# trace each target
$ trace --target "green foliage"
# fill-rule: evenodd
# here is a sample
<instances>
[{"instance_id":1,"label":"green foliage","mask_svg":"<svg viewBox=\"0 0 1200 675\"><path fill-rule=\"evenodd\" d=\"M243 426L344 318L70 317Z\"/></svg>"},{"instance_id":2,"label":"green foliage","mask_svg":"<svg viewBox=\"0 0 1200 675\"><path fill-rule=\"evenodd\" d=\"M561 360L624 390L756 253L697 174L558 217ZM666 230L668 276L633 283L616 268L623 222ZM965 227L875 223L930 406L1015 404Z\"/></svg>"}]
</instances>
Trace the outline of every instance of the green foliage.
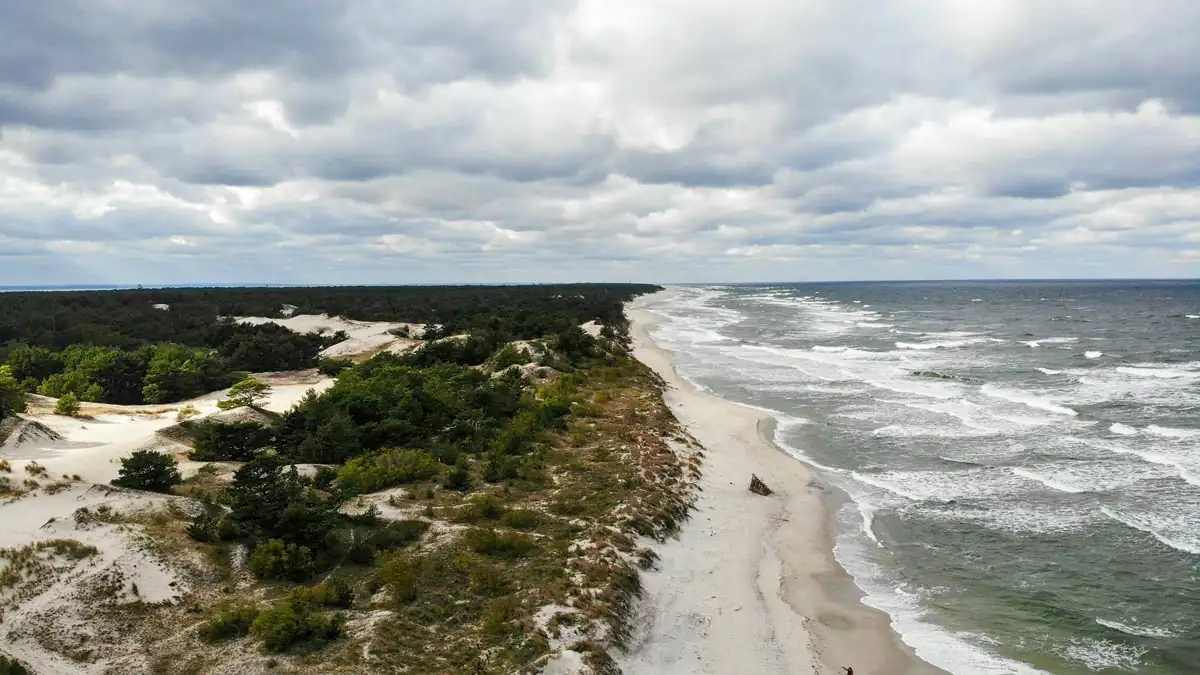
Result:
<instances>
[{"instance_id":1,"label":"green foliage","mask_svg":"<svg viewBox=\"0 0 1200 675\"><path fill-rule=\"evenodd\" d=\"M218 402L218 409L227 410L242 407L258 407L268 398L271 390L270 386L253 377L247 377L237 382L230 388L227 399Z\"/></svg>"},{"instance_id":2,"label":"green foliage","mask_svg":"<svg viewBox=\"0 0 1200 675\"><path fill-rule=\"evenodd\" d=\"M3 364L0 368L0 420L17 413L24 412L26 408L25 393L9 366Z\"/></svg>"},{"instance_id":3,"label":"green foliage","mask_svg":"<svg viewBox=\"0 0 1200 675\"><path fill-rule=\"evenodd\" d=\"M193 522L188 525L186 531L189 536L197 541L208 543L218 543L223 541L236 539L236 533L234 529L232 520L219 509L209 509L197 516Z\"/></svg>"},{"instance_id":4,"label":"green foliage","mask_svg":"<svg viewBox=\"0 0 1200 675\"><path fill-rule=\"evenodd\" d=\"M54 414L62 416L74 417L79 415L81 408L80 399L72 392L67 392L60 397L56 403Z\"/></svg>"},{"instance_id":5,"label":"green foliage","mask_svg":"<svg viewBox=\"0 0 1200 675\"><path fill-rule=\"evenodd\" d=\"M147 369L142 390L142 397L146 403L162 403L193 398L228 385L231 379L226 366L215 353L209 350L192 348L177 343L164 343L154 347Z\"/></svg>"},{"instance_id":6,"label":"green foliage","mask_svg":"<svg viewBox=\"0 0 1200 675\"><path fill-rule=\"evenodd\" d=\"M195 424L191 430L195 447L189 457L197 461L248 461L254 458L260 451L273 443L274 434L272 430L255 421L224 423L206 421Z\"/></svg>"},{"instance_id":7,"label":"green foliage","mask_svg":"<svg viewBox=\"0 0 1200 675\"><path fill-rule=\"evenodd\" d=\"M249 602L241 601L221 606L210 612L208 617L201 625L199 629L199 635L202 640L212 643L246 636L250 634L252 624L257 619L261 612L257 606Z\"/></svg>"},{"instance_id":8,"label":"green foliage","mask_svg":"<svg viewBox=\"0 0 1200 675\"><path fill-rule=\"evenodd\" d=\"M374 492L394 486L432 478L440 472L440 465L428 452L413 450L387 449L375 454L356 458L346 463L339 472L335 487L352 494L362 494Z\"/></svg>"},{"instance_id":9,"label":"green foliage","mask_svg":"<svg viewBox=\"0 0 1200 675\"><path fill-rule=\"evenodd\" d=\"M525 535L513 532L499 531L489 528L471 528L465 533L464 538L469 548L476 553L502 558L514 558L526 555L536 547L534 540Z\"/></svg>"},{"instance_id":10,"label":"green foliage","mask_svg":"<svg viewBox=\"0 0 1200 675\"><path fill-rule=\"evenodd\" d=\"M256 547L249 561L249 569L257 579L302 582L310 578L314 571L314 563L312 553L309 548L286 543L277 539L271 539Z\"/></svg>"},{"instance_id":11,"label":"green foliage","mask_svg":"<svg viewBox=\"0 0 1200 675\"><path fill-rule=\"evenodd\" d=\"M284 600L274 607L263 611L253 623L251 629L252 634L261 639L266 650L277 653L299 648L317 649L341 636L345 618L340 614L322 612L313 602L294 596Z\"/></svg>"},{"instance_id":12,"label":"green foliage","mask_svg":"<svg viewBox=\"0 0 1200 675\"><path fill-rule=\"evenodd\" d=\"M30 671L19 661L0 655L0 675L31 675Z\"/></svg>"},{"instance_id":13,"label":"green foliage","mask_svg":"<svg viewBox=\"0 0 1200 675\"><path fill-rule=\"evenodd\" d=\"M236 472L227 493L231 510L229 514L233 536L259 542L271 539L278 539L317 551L324 547L328 533L337 528L340 521L336 503L312 489L293 467L286 467L279 458L268 455L251 460Z\"/></svg>"},{"instance_id":14,"label":"green foliage","mask_svg":"<svg viewBox=\"0 0 1200 675\"><path fill-rule=\"evenodd\" d=\"M337 578L320 583L315 586L295 589L291 594L292 598L317 605L334 608L348 608L352 606L354 599L353 589L344 581Z\"/></svg>"},{"instance_id":15,"label":"green foliage","mask_svg":"<svg viewBox=\"0 0 1200 675\"><path fill-rule=\"evenodd\" d=\"M318 362L318 372L328 377L336 377L346 370L353 367L354 363L350 359L344 358L321 358Z\"/></svg>"},{"instance_id":16,"label":"green foliage","mask_svg":"<svg viewBox=\"0 0 1200 675\"><path fill-rule=\"evenodd\" d=\"M462 492L468 491L471 486L471 480L469 463L466 455L459 455L453 470L447 474L443 484L446 489L454 490Z\"/></svg>"},{"instance_id":17,"label":"green foliage","mask_svg":"<svg viewBox=\"0 0 1200 675\"><path fill-rule=\"evenodd\" d=\"M133 489L164 493L169 492L171 487L183 481L172 456L148 450L140 450L134 452L130 457L122 459L118 478L112 481L112 485Z\"/></svg>"},{"instance_id":18,"label":"green foliage","mask_svg":"<svg viewBox=\"0 0 1200 675\"><path fill-rule=\"evenodd\" d=\"M493 356L494 369L498 371L508 368L514 365L522 365L532 361L532 357L527 350L517 348L515 345L507 344Z\"/></svg>"},{"instance_id":19,"label":"green foliage","mask_svg":"<svg viewBox=\"0 0 1200 675\"><path fill-rule=\"evenodd\" d=\"M349 553L349 559L356 564L370 564L379 553L401 549L418 540L429 529L429 523L417 520L404 520L391 523L381 530L366 537L355 546Z\"/></svg>"},{"instance_id":20,"label":"green foliage","mask_svg":"<svg viewBox=\"0 0 1200 675\"><path fill-rule=\"evenodd\" d=\"M541 515L534 511L517 509L509 511L501 516L500 523L507 527L520 530L533 530L538 528L542 520Z\"/></svg>"}]
</instances>

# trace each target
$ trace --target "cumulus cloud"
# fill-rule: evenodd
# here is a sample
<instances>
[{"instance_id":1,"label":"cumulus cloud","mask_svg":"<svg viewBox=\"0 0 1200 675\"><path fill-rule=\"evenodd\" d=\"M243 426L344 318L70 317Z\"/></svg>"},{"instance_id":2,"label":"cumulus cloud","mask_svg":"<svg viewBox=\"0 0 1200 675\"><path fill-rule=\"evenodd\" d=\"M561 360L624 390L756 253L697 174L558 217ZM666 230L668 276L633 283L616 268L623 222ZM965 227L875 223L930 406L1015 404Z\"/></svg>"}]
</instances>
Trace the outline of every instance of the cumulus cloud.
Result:
<instances>
[{"instance_id":1,"label":"cumulus cloud","mask_svg":"<svg viewBox=\"0 0 1200 675\"><path fill-rule=\"evenodd\" d=\"M1037 3L1030 0L741 0L445 0L310 0L274 5L225 0L69 0L57 3L11 0L0 11L0 284L238 282L331 282L638 280L658 281L1083 276L1197 276L1200 262L1200 8L1169 0Z\"/></svg>"}]
</instances>

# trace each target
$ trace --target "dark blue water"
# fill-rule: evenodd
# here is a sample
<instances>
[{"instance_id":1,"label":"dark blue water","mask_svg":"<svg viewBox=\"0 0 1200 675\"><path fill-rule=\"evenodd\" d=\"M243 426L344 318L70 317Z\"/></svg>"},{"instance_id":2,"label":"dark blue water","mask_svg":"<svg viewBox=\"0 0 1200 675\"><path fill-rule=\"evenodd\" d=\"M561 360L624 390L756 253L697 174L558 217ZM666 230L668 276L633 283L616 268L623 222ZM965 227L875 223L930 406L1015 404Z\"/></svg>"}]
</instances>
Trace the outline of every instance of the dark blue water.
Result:
<instances>
[{"instance_id":1,"label":"dark blue water","mask_svg":"<svg viewBox=\"0 0 1200 675\"><path fill-rule=\"evenodd\" d=\"M683 374L721 396L768 410L780 421L777 443L818 468L850 497L839 513L838 557L921 656L955 673L1200 673L1200 313L1200 282L1040 282L840 284L674 288L649 299L649 308L669 317L654 339L678 353Z\"/></svg>"}]
</instances>

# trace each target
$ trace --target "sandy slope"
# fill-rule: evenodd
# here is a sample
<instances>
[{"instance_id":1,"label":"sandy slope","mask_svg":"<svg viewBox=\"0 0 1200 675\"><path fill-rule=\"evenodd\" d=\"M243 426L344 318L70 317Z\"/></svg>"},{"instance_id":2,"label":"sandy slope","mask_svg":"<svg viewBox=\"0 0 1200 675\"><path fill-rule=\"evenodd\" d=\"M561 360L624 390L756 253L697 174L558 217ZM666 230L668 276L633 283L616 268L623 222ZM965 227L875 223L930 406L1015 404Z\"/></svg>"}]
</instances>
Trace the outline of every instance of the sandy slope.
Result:
<instances>
[{"instance_id":1,"label":"sandy slope","mask_svg":"<svg viewBox=\"0 0 1200 675\"><path fill-rule=\"evenodd\" d=\"M886 616L861 604L856 587L834 560L823 487L803 465L782 453L764 439L763 432L768 420L753 410L699 392L675 373L669 354L656 347L646 333L657 320L653 313L632 309L635 354L668 382L667 402L682 423L707 450L698 508L678 540L658 549L662 556L660 570L646 574L639 641L617 659L626 675L731 675L841 673L841 666L852 666L859 675L921 675L943 672L919 661L891 630ZM777 492L771 497L759 497L746 489L753 472Z\"/></svg>"},{"instance_id":2,"label":"sandy slope","mask_svg":"<svg viewBox=\"0 0 1200 675\"><path fill-rule=\"evenodd\" d=\"M390 332L408 326L411 335L418 336L423 332L425 326L418 324L355 321L341 317L331 317L327 315L296 315L285 318L237 317L238 322L250 324L274 323L300 333L314 332L323 334L345 331L349 338L322 351L324 357L344 357L386 350L402 354L420 344L420 340L400 338Z\"/></svg>"}]
</instances>

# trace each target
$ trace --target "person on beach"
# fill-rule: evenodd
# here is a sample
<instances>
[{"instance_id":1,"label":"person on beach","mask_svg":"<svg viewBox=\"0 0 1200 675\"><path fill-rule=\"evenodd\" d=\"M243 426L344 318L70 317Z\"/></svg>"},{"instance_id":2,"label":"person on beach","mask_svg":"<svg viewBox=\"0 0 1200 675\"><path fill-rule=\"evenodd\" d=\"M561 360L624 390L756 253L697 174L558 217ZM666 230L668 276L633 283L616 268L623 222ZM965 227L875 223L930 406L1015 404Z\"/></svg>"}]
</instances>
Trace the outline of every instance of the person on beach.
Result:
<instances>
[{"instance_id":1,"label":"person on beach","mask_svg":"<svg viewBox=\"0 0 1200 675\"><path fill-rule=\"evenodd\" d=\"M854 675L854 672L852 667L843 667L843 669L846 673L846 675Z\"/></svg>"}]
</instances>

